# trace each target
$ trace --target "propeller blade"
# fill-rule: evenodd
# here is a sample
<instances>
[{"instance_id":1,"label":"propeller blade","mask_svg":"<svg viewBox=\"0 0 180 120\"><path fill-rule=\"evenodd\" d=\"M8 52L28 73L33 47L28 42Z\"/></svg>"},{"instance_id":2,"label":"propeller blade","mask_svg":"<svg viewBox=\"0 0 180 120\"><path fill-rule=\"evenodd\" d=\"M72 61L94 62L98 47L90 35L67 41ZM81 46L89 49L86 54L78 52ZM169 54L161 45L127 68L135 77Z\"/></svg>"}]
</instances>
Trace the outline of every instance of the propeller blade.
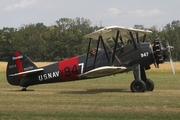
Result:
<instances>
[{"instance_id":1,"label":"propeller blade","mask_svg":"<svg viewBox=\"0 0 180 120\"><path fill-rule=\"evenodd\" d=\"M175 73L174 65L172 59L171 52L169 52L169 57L171 66L173 73L174 75Z\"/></svg>"},{"instance_id":2,"label":"propeller blade","mask_svg":"<svg viewBox=\"0 0 180 120\"><path fill-rule=\"evenodd\" d=\"M170 62L173 74L175 74L175 70L172 58L171 51L171 50L173 47L169 45L168 39L167 41L167 47L169 55Z\"/></svg>"}]
</instances>

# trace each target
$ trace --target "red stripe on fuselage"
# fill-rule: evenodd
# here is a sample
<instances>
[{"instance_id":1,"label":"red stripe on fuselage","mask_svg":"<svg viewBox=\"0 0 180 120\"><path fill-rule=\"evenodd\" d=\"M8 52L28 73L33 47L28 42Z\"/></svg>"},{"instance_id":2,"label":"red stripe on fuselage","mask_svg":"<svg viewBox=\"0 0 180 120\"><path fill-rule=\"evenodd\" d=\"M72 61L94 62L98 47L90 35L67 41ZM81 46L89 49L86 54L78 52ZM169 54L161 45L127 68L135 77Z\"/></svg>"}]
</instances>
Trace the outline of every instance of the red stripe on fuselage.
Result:
<instances>
[{"instance_id":1,"label":"red stripe on fuselage","mask_svg":"<svg viewBox=\"0 0 180 120\"><path fill-rule=\"evenodd\" d=\"M18 74L20 72L23 72L23 69L20 55L19 51L15 51L14 54L14 55L16 59L15 58L16 61L16 65L18 70ZM21 79L22 81L23 75L18 76L20 77L20 81Z\"/></svg>"},{"instance_id":2,"label":"red stripe on fuselage","mask_svg":"<svg viewBox=\"0 0 180 120\"><path fill-rule=\"evenodd\" d=\"M61 81L68 81L75 80L79 79L78 74L79 76L80 71L79 73L78 64L78 57L74 57L63 61L60 61L58 64L58 68L60 72L60 77Z\"/></svg>"}]
</instances>

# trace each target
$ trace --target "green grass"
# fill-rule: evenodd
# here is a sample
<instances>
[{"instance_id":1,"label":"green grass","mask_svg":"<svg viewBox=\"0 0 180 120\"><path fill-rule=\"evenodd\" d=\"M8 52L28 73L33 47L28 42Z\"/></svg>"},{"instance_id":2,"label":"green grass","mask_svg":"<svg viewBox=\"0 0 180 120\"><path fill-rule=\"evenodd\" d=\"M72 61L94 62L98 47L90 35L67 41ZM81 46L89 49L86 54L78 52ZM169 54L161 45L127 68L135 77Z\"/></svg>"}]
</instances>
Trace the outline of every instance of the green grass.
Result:
<instances>
[{"instance_id":1,"label":"green grass","mask_svg":"<svg viewBox=\"0 0 180 120\"><path fill-rule=\"evenodd\" d=\"M94 119L101 120L106 120L133 119L142 120L146 119L153 120L165 119L169 120L180 119L180 74L173 75L171 74L164 74L160 73L158 74L148 73L147 76L153 80L155 84L155 88L153 92L137 93L132 93L129 86L134 78L133 77L132 73L125 74L121 74L114 76L105 77L91 80L68 82L42 85L30 86L26 92L20 91L21 87L12 86L8 84L6 80L5 73L0 73L0 119L15 119L22 120L26 119L41 120L61 120L65 119L72 120L90 120Z\"/></svg>"}]
</instances>

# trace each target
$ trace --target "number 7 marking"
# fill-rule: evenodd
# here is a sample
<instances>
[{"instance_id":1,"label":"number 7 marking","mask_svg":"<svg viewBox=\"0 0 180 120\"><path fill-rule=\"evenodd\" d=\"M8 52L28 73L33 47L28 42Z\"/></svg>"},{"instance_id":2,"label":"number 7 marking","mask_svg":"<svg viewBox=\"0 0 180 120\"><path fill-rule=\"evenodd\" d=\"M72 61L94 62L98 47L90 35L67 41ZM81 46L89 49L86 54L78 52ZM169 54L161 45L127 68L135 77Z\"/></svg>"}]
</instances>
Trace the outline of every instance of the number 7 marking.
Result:
<instances>
[{"instance_id":1,"label":"number 7 marking","mask_svg":"<svg viewBox=\"0 0 180 120\"><path fill-rule=\"evenodd\" d=\"M84 65L84 63L81 63L77 65L81 67L81 75L83 73Z\"/></svg>"}]
</instances>

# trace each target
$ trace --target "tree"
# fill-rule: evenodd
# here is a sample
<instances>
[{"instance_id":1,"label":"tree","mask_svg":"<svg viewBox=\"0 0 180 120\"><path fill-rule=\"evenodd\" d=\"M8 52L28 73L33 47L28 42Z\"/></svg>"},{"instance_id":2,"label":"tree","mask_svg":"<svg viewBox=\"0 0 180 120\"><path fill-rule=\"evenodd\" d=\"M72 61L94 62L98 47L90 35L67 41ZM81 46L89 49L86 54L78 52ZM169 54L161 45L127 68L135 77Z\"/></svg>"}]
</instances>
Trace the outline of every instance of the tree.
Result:
<instances>
[{"instance_id":1,"label":"tree","mask_svg":"<svg viewBox=\"0 0 180 120\"><path fill-rule=\"evenodd\" d=\"M18 49L23 52L28 56L34 61L57 61L61 60L78 55L82 54L86 54L88 44L88 40L84 39L84 35L88 34L102 28L102 25L99 26L95 25L94 27L89 19L81 18L69 19L71 18L61 18L56 21L54 25L50 26L46 26L42 23L38 23L34 24L24 25L18 28L8 28L6 27L0 30L0 61L7 61L14 50ZM146 36L146 40L151 42L158 37L162 42L165 47L166 43L165 39L169 40L170 45L174 46L174 52L172 53L173 57L176 61L180 60L180 21L178 20L167 24L162 30L158 30L156 26L150 27L152 34ZM142 25L134 25L134 29L143 29L148 30Z\"/></svg>"},{"instance_id":2,"label":"tree","mask_svg":"<svg viewBox=\"0 0 180 120\"><path fill-rule=\"evenodd\" d=\"M47 27L42 23L39 23L35 24L25 25L21 27L20 28L18 31L15 41L17 49L19 49L29 56L31 58L36 61L40 61L44 59L45 55L44 56L44 52L46 52L45 43L46 45L46 35Z\"/></svg>"},{"instance_id":3,"label":"tree","mask_svg":"<svg viewBox=\"0 0 180 120\"><path fill-rule=\"evenodd\" d=\"M180 21L178 20L176 21L172 21L170 25L170 23L165 26L163 31L164 35L164 37L168 40L170 45L174 46L174 49L172 53L173 59L177 61L178 60L180 60L180 46L179 48L180 44Z\"/></svg>"},{"instance_id":4,"label":"tree","mask_svg":"<svg viewBox=\"0 0 180 120\"><path fill-rule=\"evenodd\" d=\"M2 61L6 61L8 60L10 55L11 55L13 50L14 50L14 44L13 46L14 42L14 35L16 34L17 30L18 29L13 28L9 28L5 27L1 30L0 31L0 60Z\"/></svg>"},{"instance_id":5,"label":"tree","mask_svg":"<svg viewBox=\"0 0 180 120\"><path fill-rule=\"evenodd\" d=\"M68 19L70 18L62 18L56 21L56 25L50 27L49 26L51 39L48 40L47 43L51 43L52 44L47 44L48 46L48 53L50 53L48 56L49 59L54 60L60 60L74 56L85 53L87 47L86 46L88 41L86 40L84 40L84 35L89 33L93 31L90 20L82 18Z\"/></svg>"},{"instance_id":6,"label":"tree","mask_svg":"<svg viewBox=\"0 0 180 120\"><path fill-rule=\"evenodd\" d=\"M145 30L144 25L136 25L138 24L134 25L133 29L134 28L135 29L139 29L144 30L144 28Z\"/></svg>"}]
</instances>

